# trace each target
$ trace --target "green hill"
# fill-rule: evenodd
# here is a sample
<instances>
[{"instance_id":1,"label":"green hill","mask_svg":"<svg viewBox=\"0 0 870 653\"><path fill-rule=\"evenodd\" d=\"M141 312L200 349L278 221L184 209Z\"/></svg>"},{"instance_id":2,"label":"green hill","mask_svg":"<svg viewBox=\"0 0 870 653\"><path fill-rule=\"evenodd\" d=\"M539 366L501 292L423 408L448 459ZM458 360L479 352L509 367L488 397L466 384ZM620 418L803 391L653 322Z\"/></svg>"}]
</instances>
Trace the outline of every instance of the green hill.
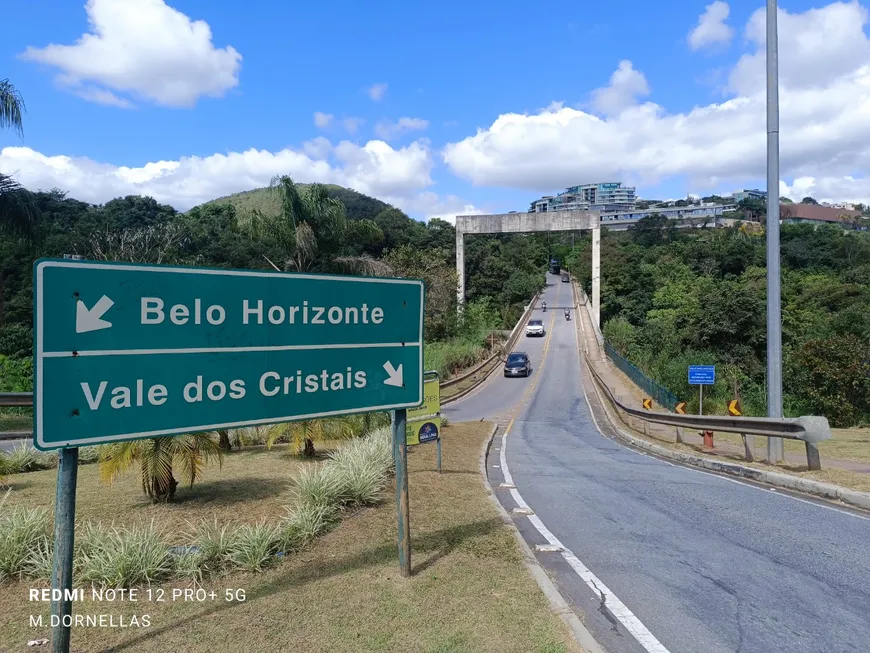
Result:
<instances>
[{"instance_id":1,"label":"green hill","mask_svg":"<svg viewBox=\"0 0 870 653\"><path fill-rule=\"evenodd\" d=\"M350 189L335 185L325 185L329 196L342 201L347 209L348 217L355 220L362 219L373 219L382 211L391 206L381 201ZM278 195L269 188L260 188L241 192L212 200L201 206L206 206L212 204L231 204L235 206L237 212L243 212L255 209L267 214L279 212L280 208ZM310 184L300 184L296 186L301 189L307 188Z\"/></svg>"}]
</instances>

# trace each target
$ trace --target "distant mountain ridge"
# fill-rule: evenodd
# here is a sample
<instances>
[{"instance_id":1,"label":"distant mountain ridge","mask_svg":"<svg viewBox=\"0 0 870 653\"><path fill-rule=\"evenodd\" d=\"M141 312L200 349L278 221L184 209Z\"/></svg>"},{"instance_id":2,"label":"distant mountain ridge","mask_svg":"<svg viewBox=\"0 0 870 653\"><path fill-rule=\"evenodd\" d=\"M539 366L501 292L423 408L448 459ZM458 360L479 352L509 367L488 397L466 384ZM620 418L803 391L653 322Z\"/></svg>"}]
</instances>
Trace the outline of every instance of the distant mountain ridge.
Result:
<instances>
[{"instance_id":1,"label":"distant mountain ridge","mask_svg":"<svg viewBox=\"0 0 870 653\"><path fill-rule=\"evenodd\" d=\"M327 193L332 198L341 200L344 204L349 218L354 220L367 219L373 220L381 211L393 207L386 203L348 188L330 184L326 184ZM234 206L237 212L242 212L257 209L266 214L274 214L280 212L280 201L277 193L267 187L240 192L212 200L201 205L230 204ZM296 183L300 190L308 188L311 184Z\"/></svg>"}]
</instances>

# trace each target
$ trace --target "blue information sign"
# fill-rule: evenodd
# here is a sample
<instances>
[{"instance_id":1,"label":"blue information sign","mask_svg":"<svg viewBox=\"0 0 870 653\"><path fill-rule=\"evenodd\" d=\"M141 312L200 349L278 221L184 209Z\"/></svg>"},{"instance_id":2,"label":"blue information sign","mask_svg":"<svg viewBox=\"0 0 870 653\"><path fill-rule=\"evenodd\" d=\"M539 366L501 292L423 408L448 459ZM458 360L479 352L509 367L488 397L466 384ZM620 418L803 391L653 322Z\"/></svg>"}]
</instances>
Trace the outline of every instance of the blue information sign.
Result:
<instances>
[{"instance_id":1,"label":"blue information sign","mask_svg":"<svg viewBox=\"0 0 870 653\"><path fill-rule=\"evenodd\" d=\"M691 385L713 385L715 382L715 366L709 365L690 365L688 368L688 383Z\"/></svg>"}]
</instances>

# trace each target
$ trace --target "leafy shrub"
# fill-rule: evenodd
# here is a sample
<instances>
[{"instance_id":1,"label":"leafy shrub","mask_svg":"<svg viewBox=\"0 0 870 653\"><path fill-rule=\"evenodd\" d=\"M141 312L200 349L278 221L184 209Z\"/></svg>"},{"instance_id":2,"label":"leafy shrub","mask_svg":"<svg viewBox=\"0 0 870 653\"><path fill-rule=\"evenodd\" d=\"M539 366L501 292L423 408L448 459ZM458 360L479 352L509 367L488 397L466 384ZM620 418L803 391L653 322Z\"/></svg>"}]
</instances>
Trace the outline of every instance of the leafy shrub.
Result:
<instances>
[{"instance_id":1,"label":"leafy shrub","mask_svg":"<svg viewBox=\"0 0 870 653\"><path fill-rule=\"evenodd\" d=\"M16 577L20 578L24 576L28 561L32 551L38 550L40 546L49 546L52 523L51 513L46 508L28 508L21 505L0 511L0 582Z\"/></svg>"},{"instance_id":2,"label":"leafy shrub","mask_svg":"<svg viewBox=\"0 0 870 653\"><path fill-rule=\"evenodd\" d=\"M220 524L216 519L210 520L202 519L188 538L196 542L196 550L194 560L199 568L205 572L216 572L221 570L225 567L234 537L233 524Z\"/></svg>"},{"instance_id":3,"label":"leafy shrub","mask_svg":"<svg viewBox=\"0 0 870 653\"><path fill-rule=\"evenodd\" d=\"M82 544L79 548L77 577L82 582L118 588L150 583L170 576L173 570L172 558L166 543L153 525L137 525L123 529L107 527L100 523L86 523L83 529Z\"/></svg>"},{"instance_id":4,"label":"leafy shrub","mask_svg":"<svg viewBox=\"0 0 870 653\"><path fill-rule=\"evenodd\" d=\"M32 357L33 353L33 330L25 325L17 323L10 323L0 327L0 353L14 359L28 359Z\"/></svg>"},{"instance_id":5,"label":"leafy shrub","mask_svg":"<svg viewBox=\"0 0 870 653\"><path fill-rule=\"evenodd\" d=\"M245 524L240 526L234 533L227 550L227 561L235 568L251 572L261 571L269 562L275 549L280 531L279 524L264 521L254 525Z\"/></svg>"},{"instance_id":6,"label":"leafy shrub","mask_svg":"<svg viewBox=\"0 0 870 653\"><path fill-rule=\"evenodd\" d=\"M7 474L17 474L49 469L57 466L58 462L58 454L50 452L43 452L29 447L27 443L21 443L11 451L7 453L0 452L0 466L5 469Z\"/></svg>"},{"instance_id":7,"label":"leafy shrub","mask_svg":"<svg viewBox=\"0 0 870 653\"><path fill-rule=\"evenodd\" d=\"M336 470L340 487L339 500L343 505L357 506L374 503L380 495L386 484L392 460L390 446L390 442L383 437L382 432L388 429L381 429L368 438L355 441L333 453L327 466Z\"/></svg>"},{"instance_id":8,"label":"leafy shrub","mask_svg":"<svg viewBox=\"0 0 870 653\"><path fill-rule=\"evenodd\" d=\"M276 547L279 552L288 553L302 548L315 538L325 532L334 525L337 520L339 511L337 505L317 505L310 503L299 503L288 511L288 515L279 522L276 540Z\"/></svg>"},{"instance_id":9,"label":"leafy shrub","mask_svg":"<svg viewBox=\"0 0 870 653\"><path fill-rule=\"evenodd\" d=\"M297 503L318 506L328 506L338 502L342 492L342 476L333 465L325 464L321 465L311 465L304 468L296 475L295 482L292 491L293 497Z\"/></svg>"},{"instance_id":10,"label":"leafy shrub","mask_svg":"<svg viewBox=\"0 0 870 653\"><path fill-rule=\"evenodd\" d=\"M33 388L33 370L32 359L21 359L11 358L5 355L0 354L0 392L32 392Z\"/></svg>"}]
</instances>

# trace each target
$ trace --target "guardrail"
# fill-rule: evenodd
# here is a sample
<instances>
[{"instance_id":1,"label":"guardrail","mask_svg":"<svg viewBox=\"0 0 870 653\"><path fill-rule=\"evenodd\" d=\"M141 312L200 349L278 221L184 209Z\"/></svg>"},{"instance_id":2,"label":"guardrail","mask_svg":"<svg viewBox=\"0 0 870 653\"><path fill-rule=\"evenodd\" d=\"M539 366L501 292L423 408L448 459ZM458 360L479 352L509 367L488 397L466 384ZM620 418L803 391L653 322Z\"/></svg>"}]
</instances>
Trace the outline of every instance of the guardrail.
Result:
<instances>
[{"instance_id":1,"label":"guardrail","mask_svg":"<svg viewBox=\"0 0 870 653\"><path fill-rule=\"evenodd\" d=\"M808 468L812 470L820 470L821 466L818 448L818 442L830 439L832 435L827 418L820 416L804 416L796 418L777 418L718 416L700 416L653 412L629 407L619 401L594 367L587 359L587 366L597 384L603 391L609 402L619 411L644 421L681 428L735 433L743 436L752 435L800 440L805 443Z\"/></svg>"},{"instance_id":2,"label":"guardrail","mask_svg":"<svg viewBox=\"0 0 870 653\"><path fill-rule=\"evenodd\" d=\"M17 393L0 393L0 407L29 407L33 405L33 396L32 392L19 392Z\"/></svg>"},{"instance_id":3,"label":"guardrail","mask_svg":"<svg viewBox=\"0 0 870 653\"><path fill-rule=\"evenodd\" d=\"M535 294L531 301L526 307L514 328L509 335L503 350L511 350L515 345L524 326L528 320L540 296L540 292ZM439 384L440 388L444 388L457 383L470 377L477 373L502 355L503 351L496 351L489 357L470 371L464 373L458 377L445 381ZM469 393L478 385L476 384L451 396L442 399L442 405L455 401L463 397Z\"/></svg>"}]
</instances>

